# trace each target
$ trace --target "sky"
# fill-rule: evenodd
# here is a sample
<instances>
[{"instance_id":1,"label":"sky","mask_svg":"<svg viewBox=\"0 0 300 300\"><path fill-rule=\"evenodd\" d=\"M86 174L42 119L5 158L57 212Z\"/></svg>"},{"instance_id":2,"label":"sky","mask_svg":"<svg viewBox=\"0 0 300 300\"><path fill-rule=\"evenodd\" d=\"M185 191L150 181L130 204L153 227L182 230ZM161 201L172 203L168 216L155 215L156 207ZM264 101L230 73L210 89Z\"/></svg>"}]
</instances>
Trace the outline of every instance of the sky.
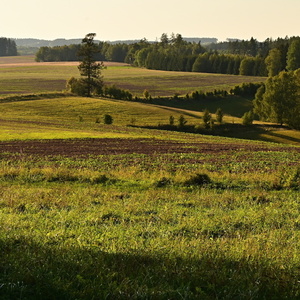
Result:
<instances>
[{"instance_id":1,"label":"sky","mask_svg":"<svg viewBox=\"0 0 300 300\"><path fill-rule=\"evenodd\" d=\"M228 38L249 39L253 37L260 41L270 38L300 36L300 0L84 0L1 0L0 37L15 38L34 38L52 40L59 38L71 39L76 38L82 38L88 33L96 33L96 39L103 41L128 40L145 38L150 41L159 40L163 32L169 35L178 33L185 37L213 37L221 41Z\"/></svg>"}]
</instances>

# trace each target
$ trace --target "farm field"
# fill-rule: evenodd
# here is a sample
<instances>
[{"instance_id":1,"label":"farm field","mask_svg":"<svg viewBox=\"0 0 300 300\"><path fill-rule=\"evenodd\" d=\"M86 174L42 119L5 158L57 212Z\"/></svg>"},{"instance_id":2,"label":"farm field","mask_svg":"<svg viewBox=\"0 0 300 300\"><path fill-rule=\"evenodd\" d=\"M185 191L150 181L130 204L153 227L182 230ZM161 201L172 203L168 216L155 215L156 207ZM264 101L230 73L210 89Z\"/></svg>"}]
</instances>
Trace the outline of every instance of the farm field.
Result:
<instances>
[{"instance_id":1,"label":"farm field","mask_svg":"<svg viewBox=\"0 0 300 300\"><path fill-rule=\"evenodd\" d=\"M216 136L180 131L159 130L159 125L168 124L170 115L174 115L176 124L182 114L189 125L201 125L203 112L193 103L189 105L180 103L169 107L164 103L153 104L104 99L66 96L57 98L21 99L0 102L0 299L242 299L300 299L300 217L300 161L299 132L285 129L264 131L261 135L277 143ZM70 77L72 72L77 73L76 66L35 66L30 62L29 70L33 70L48 82ZM153 81L158 71L138 70L123 65L105 70L126 85L126 72L137 81L138 72L151 73ZM11 67L11 76L7 84L18 74L26 79L26 88L31 89L33 76L24 72L25 66ZM233 114L225 116L225 122L238 124L241 120ZM104 114L111 114L114 121L112 125L103 124ZM254 133L245 129L242 135L251 137ZM36 92L49 92L49 84L44 91ZM179 74L168 72L170 77ZM172 87L171 80L166 86Z\"/></svg>"},{"instance_id":2,"label":"farm field","mask_svg":"<svg viewBox=\"0 0 300 300\"><path fill-rule=\"evenodd\" d=\"M125 299L217 299L298 299L300 292L298 283L299 273L299 174L300 147L180 132L174 132L126 126L133 116L142 124L154 124L167 121L170 111L162 107L119 101L67 97L63 98L1 103L0 166L0 243L2 258L0 265L0 296L4 299L51 299L55 298L66 299ZM103 113L112 113L116 124L110 125L94 122L97 116L101 117ZM187 117L192 122L202 117L196 113Z\"/></svg>"},{"instance_id":3,"label":"farm field","mask_svg":"<svg viewBox=\"0 0 300 300\"><path fill-rule=\"evenodd\" d=\"M110 85L114 84L119 87L125 89L129 89L134 95L141 96L144 90L148 89L152 96L172 96L176 93L183 95L196 90L210 91L216 89L229 89L238 84L245 82L260 82L265 79L261 77L255 77L224 75L197 73L181 72L173 72L150 70L131 67L125 64L107 62L107 69L103 73L106 84ZM79 76L76 62L35 63L33 56L5 57L0 58L0 96L14 94L56 92L60 92L65 89L67 79Z\"/></svg>"}]
</instances>

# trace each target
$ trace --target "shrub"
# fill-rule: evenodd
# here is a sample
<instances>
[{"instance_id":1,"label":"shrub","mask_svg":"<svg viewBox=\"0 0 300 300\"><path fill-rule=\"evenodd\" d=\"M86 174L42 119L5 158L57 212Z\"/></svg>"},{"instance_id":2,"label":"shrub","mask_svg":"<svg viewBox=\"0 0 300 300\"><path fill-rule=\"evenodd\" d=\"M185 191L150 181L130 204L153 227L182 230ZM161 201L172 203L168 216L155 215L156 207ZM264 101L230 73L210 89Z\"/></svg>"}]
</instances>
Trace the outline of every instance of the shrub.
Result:
<instances>
[{"instance_id":1,"label":"shrub","mask_svg":"<svg viewBox=\"0 0 300 300\"><path fill-rule=\"evenodd\" d=\"M150 94L148 90L144 90L143 95L146 100L147 100L151 97Z\"/></svg>"},{"instance_id":2,"label":"shrub","mask_svg":"<svg viewBox=\"0 0 300 300\"><path fill-rule=\"evenodd\" d=\"M243 83L242 85L238 85L234 87L234 88L230 90L230 93L234 95L250 97L254 97L257 91L263 84L264 83Z\"/></svg>"},{"instance_id":3,"label":"shrub","mask_svg":"<svg viewBox=\"0 0 300 300\"><path fill-rule=\"evenodd\" d=\"M203 117L203 121L205 128L209 128L210 127L211 115L208 109L205 109L204 112Z\"/></svg>"},{"instance_id":4,"label":"shrub","mask_svg":"<svg viewBox=\"0 0 300 300\"><path fill-rule=\"evenodd\" d=\"M119 88L114 85L110 86L105 86L104 90L104 94L107 98L108 97L115 99L124 100L130 100L130 102L133 98L133 96L129 91L125 90Z\"/></svg>"},{"instance_id":5,"label":"shrub","mask_svg":"<svg viewBox=\"0 0 300 300\"><path fill-rule=\"evenodd\" d=\"M180 116L178 120L179 124L178 127L181 128L182 128L186 125L187 121L183 115L180 115Z\"/></svg>"},{"instance_id":6,"label":"shrub","mask_svg":"<svg viewBox=\"0 0 300 300\"><path fill-rule=\"evenodd\" d=\"M86 87L83 80L81 79L77 79L73 77L67 81L66 89L72 93L81 96L85 96L87 92Z\"/></svg>"},{"instance_id":7,"label":"shrub","mask_svg":"<svg viewBox=\"0 0 300 300\"><path fill-rule=\"evenodd\" d=\"M247 126L252 125L254 119L254 115L252 111L251 111L244 113L244 114L242 118L242 124Z\"/></svg>"},{"instance_id":8,"label":"shrub","mask_svg":"<svg viewBox=\"0 0 300 300\"><path fill-rule=\"evenodd\" d=\"M221 108L218 108L215 114L216 114L216 118L217 122L221 124L223 122L223 118L224 114Z\"/></svg>"},{"instance_id":9,"label":"shrub","mask_svg":"<svg viewBox=\"0 0 300 300\"><path fill-rule=\"evenodd\" d=\"M109 125L113 123L113 117L111 115L105 114L104 117L104 124L105 124Z\"/></svg>"},{"instance_id":10,"label":"shrub","mask_svg":"<svg viewBox=\"0 0 300 300\"><path fill-rule=\"evenodd\" d=\"M169 123L172 127L174 124L175 120L174 116L171 115L169 118Z\"/></svg>"},{"instance_id":11,"label":"shrub","mask_svg":"<svg viewBox=\"0 0 300 300\"><path fill-rule=\"evenodd\" d=\"M74 94L81 96L88 96L88 85L87 80L81 78L77 80L74 76L67 81L66 87L67 91L69 91ZM103 93L103 82L100 80L93 80L91 83L91 93L95 95L102 95Z\"/></svg>"}]
</instances>

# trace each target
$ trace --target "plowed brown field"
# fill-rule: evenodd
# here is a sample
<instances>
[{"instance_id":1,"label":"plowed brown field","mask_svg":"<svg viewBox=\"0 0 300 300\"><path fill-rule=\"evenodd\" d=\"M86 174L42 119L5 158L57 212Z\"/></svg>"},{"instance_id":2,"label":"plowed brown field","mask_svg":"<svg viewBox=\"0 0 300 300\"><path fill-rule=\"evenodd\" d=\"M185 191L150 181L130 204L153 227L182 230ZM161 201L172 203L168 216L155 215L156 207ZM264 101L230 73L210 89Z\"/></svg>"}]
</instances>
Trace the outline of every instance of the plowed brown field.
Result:
<instances>
[{"instance_id":1,"label":"plowed brown field","mask_svg":"<svg viewBox=\"0 0 300 300\"><path fill-rule=\"evenodd\" d=\"M24 155L51 156L82 157L80 158L97 155L106 155L129 154L133 153L142 154L155 154L178 153L198 153L217 154L232 151L289 151L300 152L300 148L276 147L270 147L252 144L240 143L203 143L199 142L191 143L192 142L184 143L173 141L150 139L133 139L111 138L98 139L50 140L9 141L0 142L0 153L13 154L21 153Z\"/></svg>"}]
</instances>

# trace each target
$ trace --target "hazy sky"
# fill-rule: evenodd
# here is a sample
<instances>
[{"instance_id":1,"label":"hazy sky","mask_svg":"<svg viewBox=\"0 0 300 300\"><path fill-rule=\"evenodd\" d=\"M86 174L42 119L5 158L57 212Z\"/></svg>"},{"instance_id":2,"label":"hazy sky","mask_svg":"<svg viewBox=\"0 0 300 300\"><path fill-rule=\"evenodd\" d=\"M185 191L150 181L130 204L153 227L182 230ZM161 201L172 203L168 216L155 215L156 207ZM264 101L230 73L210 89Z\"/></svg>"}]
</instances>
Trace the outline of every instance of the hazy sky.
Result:
<instances>
[{"instance_id":1,"label":"hazy sky","mask_svg":"<svg viewBox=\"0 0 300 300\"><path fill-rule=\"evenodd\" d=\"M103 41L110 40L140 39L145 38L149 40L159 39L162 33L179 33L184 37L215 37L222 41L228 38L250 39L252 36L262 41L269 37L273 38L300 35L300 0L84 0L1 0L0 36L14 38L38 38L42 39L71 38L82 38L88 33L92 32L97 34L96 38Z\"/></svg>"}]
</instances>

